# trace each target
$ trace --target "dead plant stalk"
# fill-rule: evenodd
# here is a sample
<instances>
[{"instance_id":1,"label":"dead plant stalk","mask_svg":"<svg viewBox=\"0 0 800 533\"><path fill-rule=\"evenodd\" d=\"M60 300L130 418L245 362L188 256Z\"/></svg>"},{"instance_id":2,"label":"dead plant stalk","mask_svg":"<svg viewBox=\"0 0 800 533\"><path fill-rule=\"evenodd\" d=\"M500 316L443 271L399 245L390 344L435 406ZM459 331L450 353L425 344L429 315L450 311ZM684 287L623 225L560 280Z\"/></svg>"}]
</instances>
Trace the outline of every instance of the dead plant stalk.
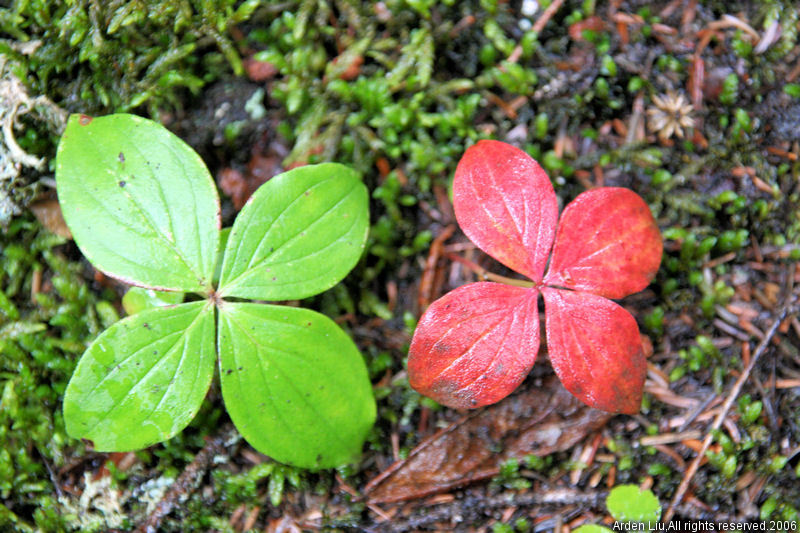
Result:
<instances>
[{"instance_id":1,"label":"dead plant stalk","mask_svg":"<svg viewBox=\"0 0 800 533\"><path fill-rule=\"evenodd\" d=\"M746 367L731 389L720 411L707 431L701 447L686 472L663 518L665 524L670 522L677 506L681 503L690 484L699 467L701 462L713 439L712 432L720 428L725 420L729 411L753 369L767 348L780 325L786 317L797 312L798 308L797 302L793 300L783 306L757 347Z\"/></svg>"}]
</instances>

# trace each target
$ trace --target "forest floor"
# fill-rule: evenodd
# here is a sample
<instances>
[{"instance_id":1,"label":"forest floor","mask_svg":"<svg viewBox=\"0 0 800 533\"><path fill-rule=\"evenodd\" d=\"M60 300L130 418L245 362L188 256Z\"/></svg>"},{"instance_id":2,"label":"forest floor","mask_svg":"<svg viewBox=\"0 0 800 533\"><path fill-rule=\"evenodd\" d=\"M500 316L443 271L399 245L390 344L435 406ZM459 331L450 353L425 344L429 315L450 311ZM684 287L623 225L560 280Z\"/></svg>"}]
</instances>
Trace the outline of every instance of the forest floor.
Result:
<instances>
[{"instance_id":1,"label":"forest floor","mask_svg":"<svg viewBox=\"0 0 800 533\"><path fill-rule=\"evenodd\" d=\"M585 524L614 524L605 499L612 488L631 483L656 494L662 518L709 523L754 522L793 532L800 518L800 135L800 51L798 13L792 2L525 0L351 2L194 0L97 3L80 0L68 3L13 2L0 10L0 118L3 124L0 188L0 529L19 531L528 531L569 531ZM160 121L200 152L222 191L225 226L259 185L286 167L331 160L355 167L371 191L371 231L362 261L338 287L301 303L329 315L348 331L364 355L377 398L378 416L359 463L330 471L311 472L275 463L242 441L225 412L217 379L191 426L169 441L138 452L100 453L66 435L60 406L66 384L87 344L123 314L119 298L127 288L94 270L70 239L60 219L52 177L55 149L67 112L98 114L131 111ZM494 406L467 413L441 407L410 389L404 364L415 323L432 300L477 278L456 255L502 275L510 273L478 249L458 230L448 193L455 166L466 147L485 137L517 144L540 162L553 182L561 207L587 188L627 186L647 200L663 234L665 256L650 287L619 302L637 318L649 360L641 413L611 416L577 403L554 377L544 348L521 390Z\"/></svg>"}]
</instances>

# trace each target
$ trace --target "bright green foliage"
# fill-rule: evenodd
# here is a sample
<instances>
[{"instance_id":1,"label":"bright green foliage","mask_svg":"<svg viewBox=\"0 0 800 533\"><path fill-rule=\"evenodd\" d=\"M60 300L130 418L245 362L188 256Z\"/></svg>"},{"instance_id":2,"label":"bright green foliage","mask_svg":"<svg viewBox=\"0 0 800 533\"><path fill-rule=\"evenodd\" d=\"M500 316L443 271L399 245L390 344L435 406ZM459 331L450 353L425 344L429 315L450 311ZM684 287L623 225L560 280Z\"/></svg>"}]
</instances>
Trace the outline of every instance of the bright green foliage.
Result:
<instances>
[{"instance_id":1,"label":"bright green foliage","mask_svg":"<svg viewBox=\"0 0 800 533\"><path fill-rule=\"evenodd\" d=\"M57 158L58 193L66 221L83 253L98 268L129 283L153 288L207 293L210 289L219 239L219 201L208 171L199 156L187 145L157 123L131 115L119 114L93 119L84 115L72 115L59 147Z\"/></svg>"},{"instance_id":2,"label":"bright green foliage","mask_svg":"<svg viewBox=\"0 0 800 533\"><path fill-rule=\"evenodd\" d=\"M272 185L256 192L237 217L228 240L220 280L220 295L273 301L310 296L331 288L351 270L359 258L368 226L368 212L362 208L367 203L367 192L356 172L336 164L324 163L311 167L299 167L271 180Z\"/></svg>"},{"instance_id":3,"label":"bright green foliage","mask_svg":"<svg viewBox=\"0 0 800 533\"><path fill-rule=\"evenodd\" d=\"M356 451L351 442L359 442L370 428L374 415L374 404L365 367L353 343L332 320L321 314L305 309L259 304L229 302L219 308L219 331L220 371L224 399L231 418L245 438L257 448L267 450L274 459L299 466L333 465L353 461Z\"/></svg>"},{"instance_id":4,"label":"bright green foliage","mask_svg":"<svg viewBox=\"0 0 800 533\"><path fill-rule=\"evenodd\" d=\"M783 86L783 91L787 94L795 98L800 98L800 84L790 83Z\"/></svg>"},{"instance_id":5,"label":"bright green foliage","mask_svg":"<svg viewBox=\"0 0 800 533\"><path fill-rule=\"evenodd\" d=\"M733 104L736 100L738 96L738 78L736 74L732 73L724 79L719 97L720 102L727 105Z\"/></svg>"},{"instance_id":6,"label":"bright green foliage","mask_svg":"<svg viewBox=\"0 0 800 533\"><path fill-rule=\"evenodd\" d=\"M753 401L749 394L745 394L740 397L738 401L738 409L741 415L741 420L743 424L748 425L753 424L759 417L763 408L763 401Z\"/></svg>"},{"instance_id":7,"label":"bright green foliage","mask_svg":"<svg viewBox=\"0 0 800 533\"><path fill-rule=\"evenodd\" d=\"M122 304L125 311L128 315L132 315L144 310L162 306L178 304L182 302L185 295L181 292L175 292L157 291L136 286L132 286L125 294L122 299Z\"/></svg>"},{"instance_id":8,"label":"bright green foliage","mask_svg":"<svg viewBox=\"0 0 800 533\"><path fill-rule=\"evenodd\" d=\"M79 110L93 114L129 110L146 106L151 116L160 116L185 107L190 93L196 95L204 87L233 72L240 76L244 71L238 48L231 39L233 28L276 8L258 0L117 0L98 2L93 0L49 1L14 0L0 3L0 81L3 103L0 107L0 118L12 127L0 142L0 159L10 161L0 168L0 226L4 227L36 198L40 189L39 178L53 174L46 164L53 154L68 111ZM18 150L8 151L5 141L13 128L20 147L30 156L20 165Z\"/></svg>"},{"instance_id":9,"label":"bright green foliage","mask_svg":"<svg viewBox=\"0 0 800 533\"><path fill-rule=\"evenodd\" d=\"M610 513L616 520L623 521L648 522L657 522L661 515L661 504L650 489L642 490L636 485L627 484L617 486L612 489L607 497L606 504Z\"/></svg>"},{"instance_id":10,"label":"bright green foliage","mask_svg":"<svg viewBox=\"0 0 800 533\"><path fill-rule=\"evenodd\" d=\"M63 407L67 433L91 440L98 450L138 449L169 439L182 430L196 414L211 382L214 362L214 310L202 300L170 308L162 307L141 312L115 324L96 339L82 357L67 388Z\"/></svg>"},{"instance_id":11,"label":"bright green foliage","mask_svg":"<svg viewBox=\"0 0 800 533\"><path fill-rule=\"evenodd\" d=\"M333 467L355 459L375 418L375 406L365 365L354 343L328 318L308 310L228 301L222 298L295 299L316 294L333 286L354 266L363 249L368 229L367 192L354 171L333 163L297 169L271 180L255 193L231 231L223 257L220 286L213 287L220 237L217 194L207 170L192 150L160 125L131 115L100 117L72 116L59 148L56 177L63 213L83 253L110 276L123 277L146 288L196 292L207 299L144 310L113 325L91 345L82 358L65 393L64 414L68 434L91 440L99 451L134 450L171 438L183 429L196 414L210 384L216 347L219 354L223 396L234 422L255 448L284 462L304 467Z\"/></svg>"},{"instance_id":12,"label":"bright green foliage","mask_svg":"<svg viewBox=\"0 0 800 533\"><path fill-rule=\"evenodd\" d=\"M296 468L272 462L265 462L257 465L245 472L232 474L224 470L217 470L212 473L220 498L238 506L240 502L261 499L257 486L263 479L268 478L267 491L271 503L275 508L280 505L285 490L290 486L298 490L303 484L303 478L304 472Z\"/></svg>"},{"instance_id":13,"label":"bright green foliage","mask_svg":"<svg viewBox=\"0 0 800 533\"><path fill-rule=\"evenodd\" d=\"M608 533L612 531L612 530L606 527L599 525L591 524L587 524L581 526L574 530L575 533Z\"/></svg>"},{"instance_id":14,"label":"bright green foliage","mask_svg":"<svg viewBox=\"0 0 800 533\"><path fill-rule=\"evenodd\" d=\"M659 521L661 514L661 504L650 489L642 490L637 486L632 484L624 484L613 487L606 499L606 506L610 514L616 521L631 522L637 522L653 524ZM576 533L608 533L612 530L604 526L591 524L585 524L576 529Z\"/></svg>"}]
</instances>

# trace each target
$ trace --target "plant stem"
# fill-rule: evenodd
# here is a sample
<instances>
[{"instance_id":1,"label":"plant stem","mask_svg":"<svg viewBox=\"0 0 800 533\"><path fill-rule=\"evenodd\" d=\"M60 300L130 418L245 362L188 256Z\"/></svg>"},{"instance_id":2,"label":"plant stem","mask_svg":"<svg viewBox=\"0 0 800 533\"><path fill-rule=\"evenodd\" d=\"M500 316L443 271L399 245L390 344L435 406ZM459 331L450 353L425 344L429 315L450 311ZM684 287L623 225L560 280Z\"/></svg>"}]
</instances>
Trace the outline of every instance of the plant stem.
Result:
<instances>
[{"instance_id":1,"label":"plant stem","mask_svg":"<svg viewBox=\"0 0 800 533\"><path fill-rule=\"evenodd\" d=\"M490 272L471 261L457 254L448 251L447 257L452 260L463 264L484 280L487 280L514 286L526 288L534 288L537 284L533 281L511 278Z\"/></svg>"}]
</instances>

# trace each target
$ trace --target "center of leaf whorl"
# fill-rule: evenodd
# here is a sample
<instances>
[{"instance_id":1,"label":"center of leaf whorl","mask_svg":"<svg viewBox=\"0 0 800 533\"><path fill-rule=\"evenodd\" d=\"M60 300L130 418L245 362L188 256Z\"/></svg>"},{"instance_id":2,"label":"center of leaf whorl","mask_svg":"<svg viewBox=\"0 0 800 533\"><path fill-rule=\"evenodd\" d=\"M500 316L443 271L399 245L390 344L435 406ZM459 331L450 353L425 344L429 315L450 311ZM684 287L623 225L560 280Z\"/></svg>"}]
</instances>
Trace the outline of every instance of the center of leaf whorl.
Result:
<instances>
[{"instance_id":1,"label":"center of leaf whorl","mask_svg":"<svg viewBox=\"0 0 800 533\"><path fill-rule=\"evenodd\" d=\"M224 305L225 301L221 296L216 290L212 289L208 294L207 299L208 301L213 303L216 307L220 308Z\"/></svg>"}]
</instances>

